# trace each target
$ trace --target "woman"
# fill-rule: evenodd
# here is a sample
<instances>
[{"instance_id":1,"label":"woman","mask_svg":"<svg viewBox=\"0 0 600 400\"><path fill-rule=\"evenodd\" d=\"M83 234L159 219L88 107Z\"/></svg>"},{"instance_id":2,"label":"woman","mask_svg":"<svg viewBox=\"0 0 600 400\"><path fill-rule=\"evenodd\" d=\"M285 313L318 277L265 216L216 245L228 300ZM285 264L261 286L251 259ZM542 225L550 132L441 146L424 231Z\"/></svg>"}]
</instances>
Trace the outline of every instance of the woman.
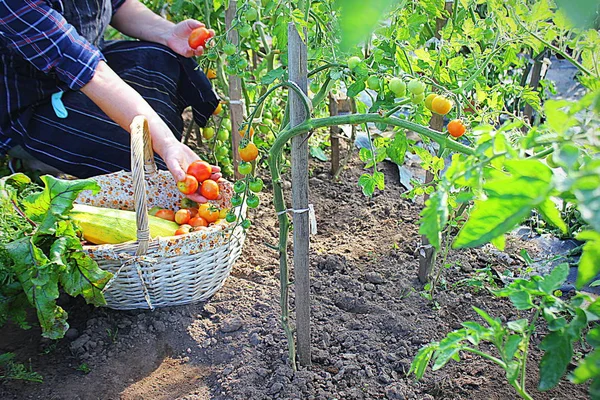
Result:
<instances>
[{"instance_id":1,"label":"woman","mask_svg":"<svg viewBox=\"0 0 600 400\"><path fill-rule=\"evenodd\" d=\"M199 157L180 141L183 125L181 115L184 108L191 105L196 122L203 127L218 104L218 99L208 80L190 57L202 54L204 48L191 49L186 40L193 29L203 26L199 21L189 20L174 24L156 15L137 0L3 0L0 4L0 155L19 145L31 156L66 173L82 178L130 168L129 126L135 115L145 115L148 121L154 151L163 160L157 159L158 167L167 168L176 180L183 180L188 165ZM124 34L141 40L104 43L103 34L109 24ZM219 176L216 166L213 172Z\"/></svg>"}]
</instances>

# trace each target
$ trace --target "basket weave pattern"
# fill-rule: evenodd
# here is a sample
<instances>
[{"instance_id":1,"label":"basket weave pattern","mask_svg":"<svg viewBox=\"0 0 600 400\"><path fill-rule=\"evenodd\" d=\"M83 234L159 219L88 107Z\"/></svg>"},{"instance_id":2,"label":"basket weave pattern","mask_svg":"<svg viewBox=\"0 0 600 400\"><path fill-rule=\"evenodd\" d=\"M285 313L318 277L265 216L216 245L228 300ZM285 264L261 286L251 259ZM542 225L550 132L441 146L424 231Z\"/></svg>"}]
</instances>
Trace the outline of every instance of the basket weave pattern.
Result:
<instances>
[{"instance_id":1,"label":"basket weave pattern","mask_svg":"<svg viewBox=\"0 0 600 400\"><path fill-rule=\"evenodd\" d=\"M233 231L228 223L214 225L203 230L179 236L148 238L147 208L156 206L169 209L177 209L183 196L178 190L170 173L157 170L153 162L151 147L145 119L136 116L132 125L132 173L123 171L94 178L102 189L96 196L88 191L81 193L76 202L89 205L127 210L135 210L138 224L138 241L92 246L84 246L84 250L104 269L114 274L113 279L106 285L104 293L108 307L116 309L137 309L181 305L206 300L222 287L233 265L240 256L246 233L240 226ZM225 180L219 180L221 199L210 202L221 208L229 206L233 192L231 183Z\"/></svg>"}]
</instances>

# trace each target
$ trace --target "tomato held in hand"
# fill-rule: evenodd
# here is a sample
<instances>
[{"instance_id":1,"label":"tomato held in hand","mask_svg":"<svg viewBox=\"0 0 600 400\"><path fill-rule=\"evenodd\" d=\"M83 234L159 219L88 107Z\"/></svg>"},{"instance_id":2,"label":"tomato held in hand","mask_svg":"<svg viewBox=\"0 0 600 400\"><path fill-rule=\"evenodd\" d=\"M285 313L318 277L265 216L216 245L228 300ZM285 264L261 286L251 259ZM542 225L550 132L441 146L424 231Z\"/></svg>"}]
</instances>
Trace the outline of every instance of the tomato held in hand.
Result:
<instances>
[{"instance_id":1,"label":"tomato held in hand","mask_svg":"<svg viewBox=\"0 0 600 400\"><path fill-rule=\"evenodd\" d=\"M461 136L466 132L466 128L465 126L460 119L456 119L449 122L447 127L449 134L455 138L457 138Z\"/></svg>"},{"instance_id":2,"label":"tomato held in hand","mask_svg":"<svg viewBox=\"0 0 600 400\"><path fill-rule=\"evenodd\" d=\"M203 182L208 179L209 179L212 173L212 166L207 162L200 160L198 160L193 162L189 165L187 170L187 174L191 175L196 178L199 184Z\"/></svg>"},{"instance_id":3,"label":"tomato held in hand","mask_svg":"<svg viewBox=\"0 0 600 400\"><path fill-rule=\"evenodd\" d=\"M219 188L218 184L214 180L208 179L204 181L203 181L201 186L200 187L200 194L204 197L209 200L217 200L219 196Z\"/></svg>"},{"instance_id":4,"label":"tomato held in hand","mask_svg":"<svg viewBox=\"0 0 600 400\"><path fill-rule=\"evenodd\" d=\"M207 41L212 37L211 32L206 27L200 27L193 30L188 38L188 42L189 46L193 49L197 49L199 47L205 47Z\"/></svg>"},{"instance_id":5,"label":"tomato held in hand","mask_svg":"<svg viewBox=\"0 0 600 400\"><path fill-rule=\"evenodd\" d=\"M191 175L192 174L187 174L184 180L177 182L177 186L180 192L187 195L190 194L195 193L198 188L198 181L195 176Z\"/></svg>"},{"instance_id":6,"label":"tomato held in hand","mask_svg":"<svg viewBox=\"0 0 600 400\"><path fill-rule=\"evenodd\" d=\"M240 157L243 161L249 162L253 161L257 158L258 154L258 149L256 145L252 142L251 142L246 145L246 146L242 148L240 147L238 150Z\"/></svg>"},{"instance_id":7,"label":"tomato held in hand","mask_svg":"<svg viewBox=\"0 0 600 400\"><path fill-rule=\"evenodd\" d=\"M441 115L445 115L451 110L453 105L451 100L450 100L444 96L440 95L439 95L434 98L433 99L431 103L431 110L436 113Z\"/></svg>"}]
</instances>

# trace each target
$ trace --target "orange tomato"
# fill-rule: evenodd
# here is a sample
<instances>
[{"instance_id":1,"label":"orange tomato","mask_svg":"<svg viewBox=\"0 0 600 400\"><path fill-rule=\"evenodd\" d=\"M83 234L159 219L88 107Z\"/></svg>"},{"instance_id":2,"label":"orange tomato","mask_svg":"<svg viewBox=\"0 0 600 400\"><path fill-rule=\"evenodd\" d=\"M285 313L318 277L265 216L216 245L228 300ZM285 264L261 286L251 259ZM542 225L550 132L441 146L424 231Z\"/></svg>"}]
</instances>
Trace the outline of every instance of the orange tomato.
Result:
<instances>
[{"instance_id":1,"label":"orange tomato","mask_svg":"<svg viewBox=\"0 0 600 400\"><path fill-rule=\"evenodd\" d=\"M220 213L219 209L215 206L211 204L205 203L200 205L198 215L203 218L209 223L215 222L218 218L219 220Z\"/></svg>"},{"instance_id":2,"label":"orange tomato","mask_svg":"<svg viewBox=\"0 0 600 400\"><path fill-rule=\"evenodd\" d=\"M240 147L238 150L240 157L243 161L249 162L253 161L257 158L258 154L258 149L256 145L254 143L250 142L243 148Z\"/></svg>"},{"instance_id":3,"label":"orange tomato","mask_svg":"<svg viewBox=\"0 0 600 400\"><path fill-rule=\"evenodd\" d=\"M449 134L455 138L457 138L461 136L466 132L466 128L462 121L459 119L455 119L449 122L447 127Z\"/></svg>"},{"instance_id":4,"label":"orange tomato","mask_svg":"<svg viewBox=\"0 0 600 400\"><path fill-rule=\"evenodd\" d=\"M183 224L187 224L190 219L192 218L191 211L188 209L181 209L176 212L174 217L176 223L181 225Z\"/></svg>"},{"instance_id":5,"label":"orange tomato","mask_svg":"<svg viewBox=\"0 0 600 400\"><path fill-rule=\"evenodd\" d=\"M198 181L195 176L188 174L187 174L184 180L177 182L177 186L180 192L187 195L190 194L195 193L198 188Z\"/></svg>"},{"instance_id":6,"label":"orange tomato","mask_svg":"<svg viewBox=\"0 0 600 400\"><path fill-rule=\"evenodd\" d=\"M210 68L205 71L205 75L206 75L208 79L215 79L217 76L217 74L215 70Z\"/></svg>"},{"instance_id":7,"label":"orange tomato","mask_svg":"<svg viewBox=\"0 0 600 400\"><path fill-rule=\"evenodd\" d=\"M222 107L221 103L219 103L216 108L213 112L213 115L219 115L222 111Z\"/></svg>"},{"instance_id":8,"label":"orange tomato","mask_svg":"<svg viewBox=\"0 0 600 400\"><path fill-rule=\"evenodd\" d=\"M202 226L208 226L208 223L205 218L204 218L200 216L196 216L196 217L190 219L189 221L189 225L193 227Z\"/></svg>"},{"instance_id":9,"label":"orange tomato","mask_svg":"<svg viewBox=\"0 0 600 400\"><path fill-rule=\"evenodd\" d=\"M442 115L446 115L451 109L453 105L451 100L450 100L444 96L440 95L439 95L434 98L433 99L431 103L431 110L436 113Z\"/></svg>"},{"instance_id":10,"label":"orange tomato","mask_svg":"<svg viewBox=\"0 0 600 400\"><path fill-rule=\"evenodd\" d=\"M187 224L183 224L175 231L174 235L181 235L186 234L190 232L192 228L193 227Z\"/></svg>"},{"instance_id":11,"label":"orange tomato","mask_svg":"<svg viewBox=\"0 0 600 400\"><path fill-rule=\"evenodd\" d=\"M245 128L241 130L239 130L239 134L242 138L246 137L246 135L248 130L249 129ZM249 132L249 138L251 139L253 136L255 132L253 127L250 127Z\"/></svg>"},{"instance_id":12,"label":"orange tomato","mask_svg":"<svg viewBox=\"0 0 600 400\"><path fill-rule=\"evenodd\" d=\"M218 184L214 180L208 179L204 181L200 187L200 194L204 197L209 200L214 200L218 199L219 195L219 188Z\"/></svg>"},{"instance_id":13,"label":"orange tomato","mask_svg":"<svg viewBox=\"0 0 600 400\"><path fill-rule=\"evenodd\" d=\"M172 221L175 221L175 215L174 211L166 209L160 209L153 215L155 216L164 219Z\"/></svg>"}]
</instances>

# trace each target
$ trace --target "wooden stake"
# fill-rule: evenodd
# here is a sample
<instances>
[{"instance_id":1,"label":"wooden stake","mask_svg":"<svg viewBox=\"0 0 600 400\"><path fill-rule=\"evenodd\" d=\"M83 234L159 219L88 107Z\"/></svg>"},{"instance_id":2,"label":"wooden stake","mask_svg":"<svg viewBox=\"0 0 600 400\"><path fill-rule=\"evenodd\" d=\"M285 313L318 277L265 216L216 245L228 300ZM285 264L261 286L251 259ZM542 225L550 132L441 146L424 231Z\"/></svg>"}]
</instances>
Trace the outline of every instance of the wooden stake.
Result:
<instances>
[{"instance_id":1,"label":"wooden stake","mask_svg":"<svg viewBox=\"0 0 600 400\"><path fill-rule=\"evenodd\" d=\"M300 210L308 210L308 152L307 133L292 138L292 209L297 210L293 214L293 226L295 297L297 330L298 360L302 366L311 366L310 327L310 285L309 262L309 213ZM299 34L294 23L288 23L288 61L290 81L296 83L304 93L307 93L307 48ZM297 126L308 118L303 100L298 94L291 90L289 92L290 112L290 126Z\"/></svg>"},{"instance_id":2,"label":"wooden stake","mask_svg":"<svg viewBox=\"0 0 600 400\"><path fill-rule=\"evenodd\" d=\"M234 176L236 180L242 178L237 168L240 161L240 157L238 153L238 148L240 143L239 128L244 119L244 109L242 101L242 90L241 77L234 75L230 75L228 79L229 83L229 104L231 124L232 128L231 135ZM226 27L228 32L227 35L228 42L237 46L239 42L239 36L236 29L230 29L235 18L237 7L235 1L230 1L229 7L226 11L225 16Z\"/></svg>"}]
</instances>

